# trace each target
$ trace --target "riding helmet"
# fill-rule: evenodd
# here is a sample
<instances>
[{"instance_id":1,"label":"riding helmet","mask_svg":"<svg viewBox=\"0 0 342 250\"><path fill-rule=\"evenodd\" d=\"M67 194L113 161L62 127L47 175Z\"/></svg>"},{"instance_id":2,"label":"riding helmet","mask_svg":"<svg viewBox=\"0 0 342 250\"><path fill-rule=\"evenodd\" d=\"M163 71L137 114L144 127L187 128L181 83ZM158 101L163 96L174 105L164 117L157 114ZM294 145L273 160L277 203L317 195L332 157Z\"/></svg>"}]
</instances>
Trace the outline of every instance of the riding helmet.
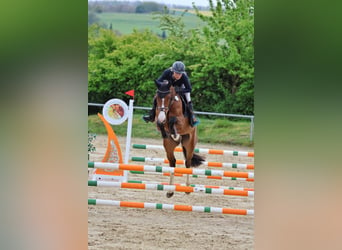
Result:
<instances>
[{"instance_id":1,"label":"riding helmet","mask_svg":"<svg viewBox=\"0 0 342 250\"><path fill-rule=\"evenodd\" d=\"M173 63L172 67L172 71L176 72L177 73L181 74L185 72L185 67L184 63L180 61L177 61Z\"/></svg>"}]
</instances>

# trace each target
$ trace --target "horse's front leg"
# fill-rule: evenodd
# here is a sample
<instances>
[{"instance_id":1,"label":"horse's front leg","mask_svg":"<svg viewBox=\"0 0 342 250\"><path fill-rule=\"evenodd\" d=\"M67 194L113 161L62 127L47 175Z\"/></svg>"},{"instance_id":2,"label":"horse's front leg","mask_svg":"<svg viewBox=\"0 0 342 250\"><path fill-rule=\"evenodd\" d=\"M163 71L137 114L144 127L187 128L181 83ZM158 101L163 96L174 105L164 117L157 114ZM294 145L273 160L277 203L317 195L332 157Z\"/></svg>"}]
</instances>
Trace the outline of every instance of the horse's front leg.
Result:
<instances>
[{"instance_id":1,"label":"horse's front leg","mask_svg":"<svg viewBox=\"0 0 342 250\"><path fill-rule=\"evenodd\" d=\"M172 139L176 142L180 142L181 137L180 136L177 132L175 125L176 125L177 119L176 117L171 117L169 120L169 129L171 136Z\"/></svg>"},{"instance_id":2,"label":"horse's front leg","mask_svg":"<svg viewBox=\"0 0 342 250\"><path fill-rule=\"evenodd\" d=\"M176 160L174 156L173 155L173 160L171 156L171 161L168 155L169 162L169 166L175 168ZM173 185L174 183L174 173L170 173L170 178L169 185ZM169 199L170 198L174 195L174 192L172 191L168 191L166 195Z\"/></svg>"},{"instance_id":3,"label":"horse's front leg","mask_svg":"<svg viewBox=\"0 0 342 250\"><path fill-rule=\"evenodd\" d=\"M162 123L158 121L157 123L157 127L158 126L162 136L162 138L167 138L167 135L165 130L164 123Z\"/></svg>"},{"instance_id":4,"label":"horse's front leg","mask_svg":"<svg viewBox=\"0 0 342 250\"><path fill-rule=\"evenodd\" d=\"M167 158L169 162L169 166L173 168L175 168L176 164L176 159L174 154L174 150L178 143L174 141L170 138L167 138L163 140L164 150L165 148ZM174 183L174 173L170 173L170 178L169 185L173 185ZM173 196L174 192L172 191L168 191L166 195L169 198Z\"/></svg>"}]
</instances>

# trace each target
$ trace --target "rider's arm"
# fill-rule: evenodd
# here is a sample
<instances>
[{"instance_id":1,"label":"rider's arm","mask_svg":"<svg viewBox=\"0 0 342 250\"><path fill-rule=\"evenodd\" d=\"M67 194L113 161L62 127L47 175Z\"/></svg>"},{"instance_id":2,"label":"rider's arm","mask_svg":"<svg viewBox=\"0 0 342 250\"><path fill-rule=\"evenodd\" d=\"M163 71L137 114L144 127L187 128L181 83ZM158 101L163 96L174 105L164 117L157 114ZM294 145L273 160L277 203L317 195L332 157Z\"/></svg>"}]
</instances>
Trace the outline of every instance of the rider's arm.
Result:
<instances>
[{"instance_id":1,"label":"rider's arm","mask_svg":"<svg viewBox=\"0 0 342 250\"><path fill-rule=\"evenodd\" d=\"M182 84L183 88L182 89L182 93L191 93L192 89L189 78L188 77L186 74L187 73L184 73L181 79Z\"/></svg>"},{"instance_id":2,"label":"rider's arm","mask_svg":"<svg viewBox=\"0 0 342 250\"><path fill-rule=\"evenodd\" d=\"M160 83L161 83L165 80L169 81L172 79L170 79L172 74L168 68L167 70L165 70L161 76L156 80Z\"/></svg>"}]
</instances>

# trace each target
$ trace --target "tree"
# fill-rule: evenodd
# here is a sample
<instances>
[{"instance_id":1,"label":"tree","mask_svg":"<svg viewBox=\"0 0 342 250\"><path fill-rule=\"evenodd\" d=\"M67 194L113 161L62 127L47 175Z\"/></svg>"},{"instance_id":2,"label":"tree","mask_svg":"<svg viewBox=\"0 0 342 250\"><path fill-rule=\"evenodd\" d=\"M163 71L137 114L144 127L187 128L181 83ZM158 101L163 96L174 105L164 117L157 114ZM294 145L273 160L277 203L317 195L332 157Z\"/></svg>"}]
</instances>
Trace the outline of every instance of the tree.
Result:
<instances>
[{"instance_id":1,"label":"tree","mask_svg":"<svg viewBox=\"0 0 342 250\"><path fill-rule=\"evenodd\" d=\"M249 100L249 105L244 108L245 102L239 104L237 102L242 100L242 96L248 96L253 98L254 93L253 89L254 67L254 17L253 12L254 4L254 0L240 0L235 2L231 0L217 0L215 7L212 0L209 0L211 15L204 15L194 6L197 16L207 24L203 29L203 42L207 44L207 48L202 48L205 52L203 55L203 59L200 63L202 67L196 67L199 69L198 76L211 86L215 86L217 90L222 96L227 98L228 112L233 112L238 111L249 114L253 113L253 104ZM249 90L246 95L242 95L241 90ZM241 85L245 86L239 91Z\"/></svg>"},{"instance_id":2,"label":"tree","mask_svg":"<svg viewBox=\"0 0 342 250\"><path fill-rule=\"evenodd\" d=\"M155 2L143 2L143 3L138 5L136 8L136 13L149 13L158 11L162 10L162 5L159 4Z\"/></svg>"},{"instance_id":3,"label":"tree","mask_svg":"<svg viewBox=\"0 0 342 250\"><path fill-rule=\"evenodd\" d=\"M226 113L254 114L254 33L253 14L254 0L241 0L234 2L227 0L216 0L216 5L210 0L210 7L211 15L204 16L195 6L196 14L206 25L202 28L187 30L182 19L185 12L180 16L172 15L167 8L155 15L154 19L159 19L161 29L169 35L163 38L149 31L140 32L136 31L127 35L119 35L110 30L103 29L97 25L90 26L88 32L88 101L103 103L112 97L128 100L129 97L124 94L127 90L136 89L135 104L141 106L150 106L155 92L153 80L159 76L163 70L171 66L174 61L179 60L184 61L192 86L192 100L196 110L221 112Z\"/></svg>"},{"instance_id":4,"label":"tree","mask_svg":"<svg viewBox=\"0 0 342 250\"><path fill-rule=\"evenodd\" d=\"M154 13L152 18L155 19L159 20L160 23L159 26L163 31L169 31L171 35L172 36L179 37L183 37L185 34L185 25L182 19L185 14L187 11L186 9L180 16L176 17L172 11L170 14L170 11L165 5L163 11L158 12Z\"/></svg>"},{"instance_id":5,"label":"tree","mask_svg":"<svg viewBox=\"0 0 342 250\"><path fill-rule=\"evenodd\" d=\"M127 90L136 89L135 101L136 105L150 106L155 92L155 86L153 81L161 72L165 68L172 64L172 58L167 58L168 45L155 34L149 31L140 32L136 31L129 35L119 36L109 30L102 29L98 26L93 26L88 29L88 98L89 102L95 102L104 103L109 99L114 97L119 99L128 100L128 96L124 94Z\"/></svg>"},{"instance_id":6,"label":"tree","mask_svg":"<svg viewBox=\"0 0 342 250\"><path fill-rule=\"evenodd\" d=\"M164 40L166 37L166 31L164 29L162 32L162 36L161 36Z\"/></svg>"}]
</instances>

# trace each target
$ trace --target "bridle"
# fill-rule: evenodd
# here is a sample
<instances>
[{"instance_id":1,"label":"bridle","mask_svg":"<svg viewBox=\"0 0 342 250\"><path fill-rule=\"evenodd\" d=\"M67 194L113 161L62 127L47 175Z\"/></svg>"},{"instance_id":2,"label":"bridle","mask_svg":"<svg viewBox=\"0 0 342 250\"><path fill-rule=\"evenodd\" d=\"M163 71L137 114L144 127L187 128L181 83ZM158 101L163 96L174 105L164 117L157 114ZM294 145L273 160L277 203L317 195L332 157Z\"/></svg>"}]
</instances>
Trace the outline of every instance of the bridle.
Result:
<instances>
[{"instance_id":1,"label":"bridle","mask_svg":"<svg viewBox=\"0 0 342 250\"><path fill-rule=\"evenodd\" d=\"M161 106L157 106L157 108L160 112L163 111L167 114L170 108L171 100L169 103L168 107L165 107L165 98L169 93L170 95L170 90L165 91L157 90L157 95L161 100ZM164 122L165 124L165 121Z\"/></svg>"},{"instance_id":2,"label":"bridle","mask_svg":"<svg viewBox=\"0 0 342 250\"><path fill-rule=\"evenodd\" d=\"M161 106L157 106L157 109L161 112L165 112L165 117L167 117L167 115L175 99L175 96L172 95L171 94L169 103L167 107L165 107L165 97L171 93L170 89L165 91L159 90L158 88L157 93L158 98L160 98L162 102ZM166 121L166 118L162 123L163 125Z\"/></svg>"}]
</instances>

